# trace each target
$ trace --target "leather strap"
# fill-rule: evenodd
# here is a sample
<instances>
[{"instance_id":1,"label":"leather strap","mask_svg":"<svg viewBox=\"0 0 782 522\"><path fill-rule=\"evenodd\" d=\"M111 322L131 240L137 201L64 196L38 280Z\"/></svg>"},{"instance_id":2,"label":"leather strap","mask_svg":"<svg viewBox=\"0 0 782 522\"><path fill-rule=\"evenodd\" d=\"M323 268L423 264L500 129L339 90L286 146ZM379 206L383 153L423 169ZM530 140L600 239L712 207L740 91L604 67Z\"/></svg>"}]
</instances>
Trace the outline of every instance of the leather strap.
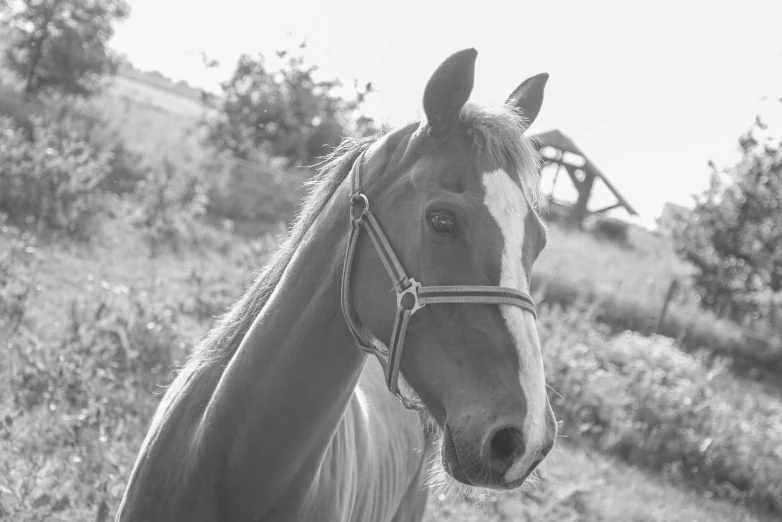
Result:
<instances>
[{"instance_id":1,"label":"leather strap","mask_svg":"<svg viewBox=\"0 0 782 522\"><path fill-rule=\"evenodd\" d=\"M491 304L516 306L536 316L534 301L529 294L510 287L469 285L455 286L423 286L413 278L409 278L380 225L370 210L369 201L361 189L361 169L364 153L357 158L349 175L350 191L350 220L351 226L341 284L341 303L345 319L358 347L366 353L375 355L383 368L388 388L409 409L419 410L424 406L405 397L398 388L399 371L406 333L412 315L423 307L430 304ZM362 228L368 234L397 294L397 306L391 340L387 349L376 345L365 338L350 305L350 281L357 242Z\"/></svg>"}]
</instances>

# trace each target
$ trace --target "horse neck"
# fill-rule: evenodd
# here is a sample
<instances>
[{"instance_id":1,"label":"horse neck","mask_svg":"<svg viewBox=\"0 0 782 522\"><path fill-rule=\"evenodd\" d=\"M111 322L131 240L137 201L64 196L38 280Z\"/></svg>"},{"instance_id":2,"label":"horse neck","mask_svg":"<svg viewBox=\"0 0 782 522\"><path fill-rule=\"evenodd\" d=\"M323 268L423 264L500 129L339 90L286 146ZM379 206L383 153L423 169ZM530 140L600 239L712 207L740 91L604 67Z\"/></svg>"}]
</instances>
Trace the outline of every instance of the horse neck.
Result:
<instances>
[{"instance_id":1,"label":"horse neck","mask_svg":"<svg viewBox=\"0 0 782 522\"><path fill-rule=\"evenodd\" d=\"M356 348L341 314L339 292L346 236L348 232L347 189L344 183L333 196L302 241L267 304L255 320L223 374L203 418L201 441L227 458L225 484L232 495L245 494L258 503L259 483L267 486L259 489L270 499L296 494L297 488L307 486L313 479L344 414L359 378L365 358Z\"/></svg>"}]
</instances>

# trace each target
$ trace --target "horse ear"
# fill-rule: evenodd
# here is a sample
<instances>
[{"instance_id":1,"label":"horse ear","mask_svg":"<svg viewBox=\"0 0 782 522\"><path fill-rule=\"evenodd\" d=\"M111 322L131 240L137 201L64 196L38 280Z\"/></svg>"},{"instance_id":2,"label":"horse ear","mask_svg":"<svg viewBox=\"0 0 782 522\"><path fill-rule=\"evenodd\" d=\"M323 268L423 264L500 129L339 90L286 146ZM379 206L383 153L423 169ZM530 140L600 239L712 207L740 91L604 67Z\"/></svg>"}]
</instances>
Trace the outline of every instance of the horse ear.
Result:
<instances>
[{"instance_id":1,"label":"horse ear","mask_svg":"<svg viewBox=\"0 0 782 522\"><path fill-rule=\"evenodd\" d=\"M549 77L549 73L541 73L526 80L517 87L507 100L506 103L520 109L527 120L529 126L534 122L540 111L543 101L545 86Z\"/></svg>"},{"instance_id":2,"label":"horse ear","mask_svg":"<svg viewBox=\"0 0 782 522\"><path fill-rule=\"evenodd\" d=\"M429 80L426 86L423 99L424 110L432 133L437 134L445 133L457 122L462 109L469 97L473 87L475 62L477 55L477 50L470 48L458 52L450 56L438 67Z\"/></svg>"}]
</instances>

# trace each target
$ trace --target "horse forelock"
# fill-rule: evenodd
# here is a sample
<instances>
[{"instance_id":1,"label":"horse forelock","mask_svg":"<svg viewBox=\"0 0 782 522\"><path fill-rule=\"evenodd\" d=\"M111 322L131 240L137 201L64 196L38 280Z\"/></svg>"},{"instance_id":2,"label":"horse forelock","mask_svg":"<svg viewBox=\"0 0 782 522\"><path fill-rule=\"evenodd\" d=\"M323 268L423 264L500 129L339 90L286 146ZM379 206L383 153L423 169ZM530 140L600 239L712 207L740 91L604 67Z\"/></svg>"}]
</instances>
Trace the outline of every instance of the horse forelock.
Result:
<instances>
[{"instance_id":1,"label":"horse forelock","mask_svg":"<svg viewBox=\"0 0 782 522\"><path fill-rule=\"evenodd\" d=\"M518 183L524 192L533 210L537 213L542 196L540 181L540 155L533 139L525 135L528 125L527 121L519 110L510 105L484 106L468 103L462 110L460 124L463 132L470 140L474 153L488 160L497 169L502 169Z\"/></svg>"}]
</instances>

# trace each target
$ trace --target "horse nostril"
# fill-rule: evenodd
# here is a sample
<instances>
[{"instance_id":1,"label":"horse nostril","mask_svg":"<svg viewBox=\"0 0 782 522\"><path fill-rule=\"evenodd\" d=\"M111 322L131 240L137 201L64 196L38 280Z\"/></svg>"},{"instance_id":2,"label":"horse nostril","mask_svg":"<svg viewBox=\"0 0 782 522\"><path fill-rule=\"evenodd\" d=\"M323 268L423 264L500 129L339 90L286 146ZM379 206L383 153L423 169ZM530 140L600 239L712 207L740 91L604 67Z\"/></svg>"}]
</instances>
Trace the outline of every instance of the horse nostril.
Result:
<instances>
[{"instance_id":1,"label":"horse nostril","mask_svg":"<svg viewBox=\"0 0 782 522\"><path fill-rule=\"evenodd\" d=\"M524 453L525 446L522 433L517 428L507 427L499 430L495 432L490 441L489 452L489 467L496 472L504 474L512 465L516 457Z\"/></svg>"}]
</instances>

